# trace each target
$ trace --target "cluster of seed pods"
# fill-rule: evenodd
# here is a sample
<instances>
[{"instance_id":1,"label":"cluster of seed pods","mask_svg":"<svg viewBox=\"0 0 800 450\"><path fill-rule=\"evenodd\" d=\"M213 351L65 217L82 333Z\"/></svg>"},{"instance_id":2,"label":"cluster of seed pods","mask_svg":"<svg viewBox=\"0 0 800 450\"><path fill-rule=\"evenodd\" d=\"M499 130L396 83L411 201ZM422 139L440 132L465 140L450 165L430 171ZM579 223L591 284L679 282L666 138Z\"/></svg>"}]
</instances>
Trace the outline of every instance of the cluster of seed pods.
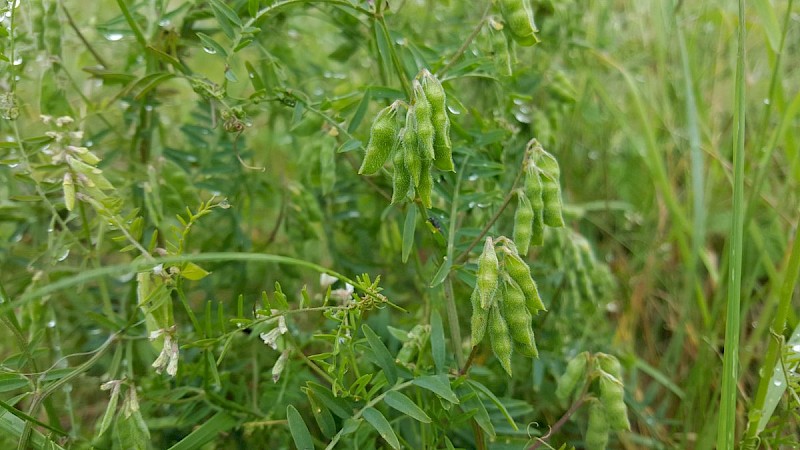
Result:
<instances>
[{"instance_id":1,"label":"cluster of seed pods","mask_svg":"<svg viewBox=\"0 0 800 450\"><path fill-rule=\"evenodd\" d=\"M392 203L398 203L416 195L427 208L432 206L433 168L443 171L454 171L450 133L450 123L446 108L446 94L441 82L427 70L423 69L413 82L412 98L408 104L399 100L380 111L373 122L364 160L359 171L360 174L369 175L377 173L391 157L394 169ZM398 112L402 106L406 106L405 121L401 128Z\"/></svg>"}]
</instances>

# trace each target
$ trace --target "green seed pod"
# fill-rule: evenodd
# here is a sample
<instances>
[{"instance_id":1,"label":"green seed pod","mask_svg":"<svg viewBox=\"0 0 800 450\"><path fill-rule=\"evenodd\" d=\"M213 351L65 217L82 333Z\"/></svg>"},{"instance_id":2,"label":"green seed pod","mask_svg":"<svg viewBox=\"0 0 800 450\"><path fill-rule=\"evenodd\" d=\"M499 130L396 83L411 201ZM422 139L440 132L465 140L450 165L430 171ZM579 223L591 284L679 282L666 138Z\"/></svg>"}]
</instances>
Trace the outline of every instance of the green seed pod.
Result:
<instances>
[{"instance_id":1,"label":"green seed pod","mask_svg":"<svg viewBox=\"0 0 800 450\"><path fill-rule=\"evenodd\" d=\"M402 146L404 147L404 155L405 167L411 175L413 180L414 186L418 186L420 178L422 163L417 132L417 126L414 111L415 107L410 107L406 117L406 124L404 131L401 135Z\"/></svg>"},{"instance_id":2,"label":"green seed pod","mask_svg":"<svg viewBox=\"0 0 800 450\"><path fill-rule=\"evenodd\" d=\"M417 190L417 192L423 205L427 208L432 208L432 202L433 177L431 173L432 160L423 160L422 165L419 184Z\"/></svg>"},{"instance_id":3,"label":"green seed pod","mask_svg":"<svg viewBox=\"0 0 800 450\"><path fill-rule=\"evenodd\" d=\"M513 38L519 45L526 46L531 46L539 42L539 40L535 33L538 31L533 23L532 12L526 0L500 0L501 10Z\"/></svg>"},{"instance_id":4,"label":"green seed pod","mask_svg":"<svg viewBox=\"0 0 800 450\"><path fill-rule=\"evenodd\" d=\"M526 355L539 355L535 345L535 340L531 324L532 322L531 312L527 309L526 304L525 295L517 284L505 273L503 277L502 293L503 297L502 306L502 314L509 328L512 339L523 349Z\"/></svg>"},{"instance_id":5,"label":"green seed pod","mask_svg":"<svg viewBox=\"0 0 800 450\"><path fill-rule=\"evenodd\" d=\"M70 172L65 172L62 183L63 193L64 193L65 205L68 211L73 211L75 202L75 188L72 175Z\"/></svg>"},{"instance_id":6,"label":"green seed pod","mask_svg":"<svg viewBox=\"0 0 800 450\"><path fill-rule=\"evenodd\" d=\"M565 400L571 395L579 383L586 375L586 371L589 356L588 352L583 352L578 355L569 361L565 371L557 381L557 388L555 392L558 399Z\"/></svg>"},{"instance_id":7,"label":"green seed pod","mask_svg":"<svg viewBox=\"0 0 800 450\"><path fill-rule=\"evenodd\" d=\"M416 79L413 85L414 99L415 103L414 110L418 142L418 148L420 153L420 157L424 160L432 160L435 158L434 141L435 129L432 120L432 106L428 99L422 86Z\"/></svg>"},{"instance_id":8,"label":"green seed pod","mask_svg":"<svg viewBox=\"0 0 800 450\"><path fill-rule=\"evenodd\" d=\"M544 209L543 220L546 225L553 227L564 227L564 221L562 215L562 205L560 183L560 171L558 163L554 156L544 150L539 143L534 138L528 146L531 148L533 161L540 170L543 189L542 194L544 205Z\"/></svg>"},{"instance_id":9,"label":"green seed pod","mask_svg":"<svg viewBox=\"0 0 800 450\"><path fill-rule=\"evenodd\" d=\"M491 51L494 59L497 63L500 69L500 73L505 76L511 76L513 72L512 65L511 51L509 47L509 42L508 33L503 31L505 27L504 23L493 18L489 18L489 32L491 40Z\"/></svg>"},{"instance_id":10,"label":"green seed pod","mask_svg":"<svg viewBox=\"0 0 800 450\"><path fill-rule=\"evenodd\" d=\"M393 192L391 204L402 202L406 198L411 187L412 179L411 175L405 165L405 148L401 146L395 153L393 160L394 167L393 180Z\"/></svg>"},{"instance_id":11,"label":"green seed pod","mask_svg":"<svg viewBox=\"0 0 800 450\"><path fill-rule=\"evenodd\" d=\"M553 126L547 113L541 109L537 108L533 110L531 117L531 122L533 131L537 139L544 145L551 145L555 142L553 138L554 134Z\"/></svg>"},{"instance_id":12,"label":"green seed pod","mask_svg":"<svg viewBox=\"0 0 800 450\"><path fill-rule=\"evenodd\" d=\"M607 418L611 429L618 430L630 430L630 424L627 414L627 408L624 399L624 387L618 379L608 374L604 373L600 376L600 399L604 406L607 413Z\"/></svg>"},{"instance_id":13,"label":"green seed pod","mask_svg":"<svg viewBox=\"0 0 800 450\"><path fill-rule=\"evenodd\" d=\"M472 345L476 346L480 344L484 338L488 322L489 312L480 305L480 297L477 289L473 290L470 300L472 307L471 325Z\"/></svg>"},{"instance_id":14,"label":"green seed pod","mask_svg":"<svg viewBox=\"0 0 800 450\"><path fill-rule=\"evenodd\" d=\"M589 416L587 429L585 439L585 446L587 450L605 450L608 443L608 436L610 429L605 410L601 402L594 399L589 407Z\"/></svg>"},{"instance_id":15,"label":"green seed pod","mask_svg":"<svg viewBox=\"0 0 800 450\"><path fill-rule=\"evenodd\" d=\"M446 94L440 82L436 77L426 70L423 70L422 86L426 96L431 106L432 115L431 119L434 129L434 164L437 169L444 171L453 171L455 170L452 158L452 146L450 138L450 122L446 107Z\"/></svg>"},{"instance_id":16,"label":"green seed pod","mask_svg":"<svg viewBox=\"0 0 800 450\"><path fill-rule=\"evenodd\" d=\"M487 236L483 251L478 262L478 266L476 288L478 292L480 301L481 307L488 310L492 304L492 299L499 284L499 261L496 254L492 238Z\"/></svg>"},{"instance_id":17,"label":"green seed pod","mask_svg":"<svg viewBox=\"0 0 800 450\"><path fill-rule=\"evenodd\" d=\"M518 203L514 218L513 239L517 247L520 254L525 255L528 253L532 237L532 229L534 222L534 211L530 202L523 191L518 191Z\"/></svg>"},{"instance_id":18,"label":"green seed pod","mask_svg":"<svg viewBox=\"0 0 800 450\"><path fill-rule=\"evenodd\" d=\"M506 270L513 280L518 284L525 296L527 308L532 314L536 314L540 311L547 311L541 299L535 282L532 277L528 265L517 255L509 252L504 259Z\"/></svg>"},{"instance_id":19,"label":"green seed pod","mask_svg":"<svg viewBox=\"0 0 800 450\"><path fill-rule=\"evenodd\" d=\"M538 169L531 165L526 171L524 185L527 198L528 196L533 213L533 218L531 230L531 244L537 246L543 245L544 233L544 224L543 220L544 204L542 194L542 184Z\"/></svg>"},{"instance_id":20,"label":"green seed pod","mask_svg":"<svg viewBox=\"0 0 800 450\"><path fill-rule=\"evenodd\" d=\"M398 102L396 102L380 111L373 122L370 133L370 136L363 162L359 170L359 174L371 175L379 171L383 166L390 154L397 144L397 139L399 128L396 116Z\"/></svg>"},{"instance_id":21,"label":"green seed pod","mask_svg":"<svg viewBox=\"0 0 800 450\"><path fill-rule=\"evenodd\" d=\"M499 306L495 303L489 313L489 322L488 329L491 340L491 344L493 352L500 362L507 374L512 377L511 360L513 349L512 339L509 335L509 330L500 310Z\"/></svg>"},{"instance_id":22,"label":"green seed pod","mask_svg":"<svg viewBox=\"0 0 800 450\"><path fill-rule=\"evenodd\" d=\"M622 377L622 369L621 365L619 361L615 356L604 353L597 353L596 357L600 367L603 371L615 378L621 381Z\"/></svg>"}]
</instances>

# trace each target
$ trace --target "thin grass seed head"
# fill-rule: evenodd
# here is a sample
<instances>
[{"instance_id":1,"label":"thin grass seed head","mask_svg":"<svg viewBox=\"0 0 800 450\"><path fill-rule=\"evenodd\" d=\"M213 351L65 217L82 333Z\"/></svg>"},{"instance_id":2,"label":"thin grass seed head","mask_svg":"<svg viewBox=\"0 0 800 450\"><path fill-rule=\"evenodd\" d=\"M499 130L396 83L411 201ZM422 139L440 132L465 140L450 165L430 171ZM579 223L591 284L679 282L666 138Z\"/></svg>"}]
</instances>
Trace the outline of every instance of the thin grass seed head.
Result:
<instances>
[{"instance_id":1,"label":"thin grass seed head","mask_svg":"<svg viewBox=\"0 0 800 450\"><path fill-rule=\"evenodd\" d=\"M399 124L397 120L397 110L399 103L397 102L383 109L379 112L374 120L371 128L369 141L366 148L366 153L362 164L359 170L359 174L370 175L378 172L383 166L389 157L392 150L396 147L399 129Z\"/></svg>"},{"instance_id":2,"label":"thin grass seed head","mask_svg":"<svg viewBox=\"0 0 800 450\"><path fill-rule=\"evenodd\" d=\"M496 290L498 289L500 272L499 263L492 238L487 236L485 242L483 251L479 259L476 286L480 299L481 307L488 310L492 304L492 299Z\"/></svg>"}]
</instances>

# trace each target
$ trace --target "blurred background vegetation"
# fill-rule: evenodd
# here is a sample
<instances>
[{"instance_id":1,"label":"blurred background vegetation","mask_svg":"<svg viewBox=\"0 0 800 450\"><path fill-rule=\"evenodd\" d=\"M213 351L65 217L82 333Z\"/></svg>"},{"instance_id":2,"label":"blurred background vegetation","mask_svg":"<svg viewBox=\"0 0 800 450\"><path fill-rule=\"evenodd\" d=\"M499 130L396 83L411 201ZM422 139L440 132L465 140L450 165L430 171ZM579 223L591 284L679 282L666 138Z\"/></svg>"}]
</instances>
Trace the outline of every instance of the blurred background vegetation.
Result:
<instances>
[{"instance_id":1,"label":"blurred background vegetation","mask_svg":"<svg viewBox=\"0 0 800 450\"><path fill-rule=\"evenodd\" d=\"M127 416L115 414L115 432L96 436L110 396L99 385L122 377L135 392L152 448L168 448L214 417L207 448L279 448L291 445L284 418L287 404L310 410L303 386L316 377L303 357L291 356L278 384L270 373L279 355L252 334L239 333L210 350L200 345L183 349L177 378L156 374L150 366L159 351L147 342L132 275L116 275L36 296L43 288L91 269L132 262L139 252L131 243L177 246L183 225L176 218L206 201L225 202L192 225L183 253L238 252L289 255L347 274L380 275L384 295L409 313L384 308L364 317L396 353L402 335L443 307L443 286L430 288L449 229L456 226L456 252L465 252L512 188L527 140L536 137L560 162L567 228L548 232L544 246L528 258L550 312L534 321L540 353L537 360L515 359L515 376L508 380L488 350L479 352L470 376L492 389L519 426L515 431L498 410L488 408L498 435L491 448L520 448L546 432L567 410L551 393L569 358L585 350L617 354L625 369L626 398L633 430L612 437L611 448L714 448L717 430L731 239L737 10L735 2L532 0L541 43L531 48L513 47L498 28L503 18L488 2L391 0L377 21L369 1L227 1L228 11L204 1L20 0L3 5L0 84L0 296L4 326L0 328L0 393L6 418L2 446L12 448L31 427L8 411L42 403L33 415L59 432L37 425L32 440L39 447L46 435L65 446L125 447ZM777 343L787 371L798 358L797 229L800 200L798 6L791 0L753 0L747 6L745 213L737 421L740 438L754 413L774 417L759 427L762 448L797 445L797 379L773 378L764 356ZM357 175L372 116L393 100L406 97L402 77L412 78L423 67L442 75L452 120L457 174L439 174L429 218L418 216L411 259L400 261L408 206L390 206L391 177ZM186 283L173 311L183 345L231 331L230 318L249 316L278 280L294 305L305 285L313 306L325 295L317 272L296 266L228 261L201 264L212 275ZM66 209L63 186L64 164L56 156L68 145L81 145L93 152L112 187L79 197L73 212ZM311 356L327 346L312 335L331 329L331 318L312 313L291 315L289 345ZM463 328L468 322L475 265L456 267L453 291ZM581 410L549 440L581 447L586 419ZM457 447L475 447L469 425L453 423L448 437ZM349 445L369 448L382 445L375 432L354 433ZM490 233L511 235L513 210L506 210ZM460 183L456 216L450 212L458 179ZM109 344L107 336L124 328L124 338ZM451 60L473 31L461 58ZM766 389L781 380L791 389ZM74 122L55 125L58 117L71 117Z\"/></svg>"}]
</instances>

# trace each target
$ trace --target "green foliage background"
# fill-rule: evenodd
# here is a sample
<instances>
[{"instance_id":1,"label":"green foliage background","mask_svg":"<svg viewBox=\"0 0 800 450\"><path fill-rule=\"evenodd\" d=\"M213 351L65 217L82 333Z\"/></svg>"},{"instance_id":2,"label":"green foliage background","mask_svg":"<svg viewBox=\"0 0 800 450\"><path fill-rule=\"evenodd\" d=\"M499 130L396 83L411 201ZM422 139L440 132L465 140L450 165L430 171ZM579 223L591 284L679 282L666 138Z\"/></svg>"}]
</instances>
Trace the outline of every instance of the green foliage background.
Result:
<instances>
[{"instance_id":1,"label":"green foliage background","mask_svg":"<svg viewBox=\"0 0 800 450\"><path fill-rule=\"evenodd\" d=\"M556 381L570 359L584 351L614 354L622 361L631 432L612 433L611 448L715 448L724 350L739 353L737 435L744 446L789 447L797 438L797 300L800 157L798 151L798 6L792 1L748 1L746 52L745 220L741 288L741 338L738 348L723 348L731 237L735 70L737 11L733 2L531 1L541 43L531 48L513 45L500 29L503 17L492 2L394 0L387 4L353 0L145 0L36 0L2 4L0 39L0 343L0 446L91 448L290 448L297 440L300 417L319 449L338 436L341 448L380 448L391 444L377 412L403 447L527 448L544 435L549 445L582 447L588 408L555 398ZM540 358L513 357L514 377L508 378L486 344L473 350L467 336L480 236L512 236L515 187L528 140L537 138L560 162L566 229L548 229L543 247L532 250L527 259L549 311L533 320ZM375 112L408 94L408 82L423 68L438 74L447 90L457 173L437 172L432 209L415 204L390 205L392 185L388 170L370 178L357 175ZM70 213L63 191L66 145L86 146L110 186L81 191ZM182 270L156 305L166 318L153 325L137 305L137 273L153 273L149 255L172 257L162 267ZM176 377L153 370L165 337L149 342L149 333L173 319L181 348ZM319 282L321 272L350 278L364 301L349 309ZM278 326L269 309L279 310L288 328L273 351L258 336ZM383 400L401 391L427 416L429 423ZM396 369L404 383L388 384L381 344L392 358L411 353ZM289 352L278 381L273 383L273 368L283 351ZM365 335L364 323L376 333L381 346ZM440 271L445 255L452 268ZM58 127L59 116L74 119Z\"/></svg>"}]
</instances>

